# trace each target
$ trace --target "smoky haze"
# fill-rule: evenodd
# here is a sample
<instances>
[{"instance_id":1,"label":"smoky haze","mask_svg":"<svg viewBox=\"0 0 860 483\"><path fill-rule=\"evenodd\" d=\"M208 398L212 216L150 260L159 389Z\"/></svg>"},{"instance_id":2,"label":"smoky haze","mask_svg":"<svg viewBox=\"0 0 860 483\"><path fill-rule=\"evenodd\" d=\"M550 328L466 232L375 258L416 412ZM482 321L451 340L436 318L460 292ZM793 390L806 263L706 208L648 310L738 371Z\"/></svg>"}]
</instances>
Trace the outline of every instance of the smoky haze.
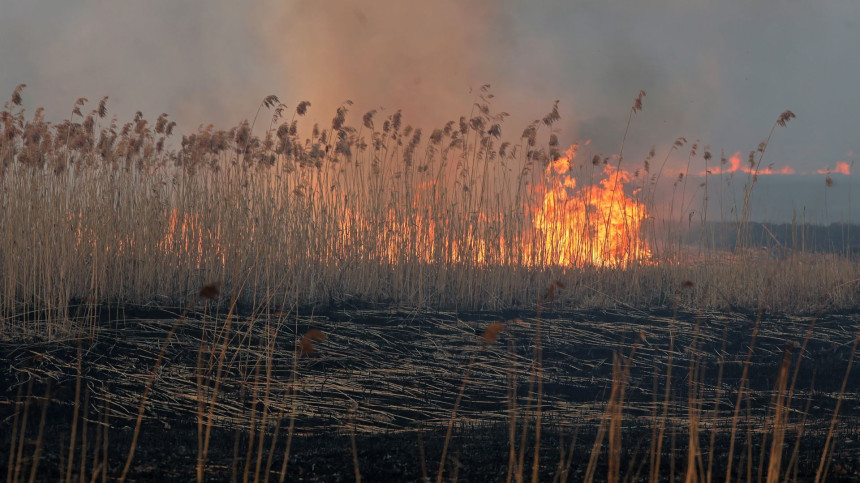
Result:
<instances>
[{"instance_id":1,"label":"smoky haze","mask_svg":"<svg viewBox=\"0 0 860 483\"><path fill-rule=\"evenodd\" d=\"M284 68L287 91L311 102L313 111L322 116L330 114L345 100L354 100L362 110L379 109L390 114L401 108L406 118L417 123L436 126L470 110L469 90L494 78L493 30L503 19L491 0L474 1L442 0L431 2L393 2L387 1L345 2L300 0L284 7L273 23L268 21L263 30L269 53Z\"/></svg>"},{"instance_id":2,"label":"smoky haze","mask_svg":"<svg viewBox=\"0 0 860 483\"><path fill-rule=\"evenodd\" d=\"M423 127L434 127L470 114L480 85L489 84L495 97L491 104L495 111L512 114L502 130L515 139L527 124L549 112L555 99L561 100L562 120L554 127L563 139L591 141L593 149L608 153L618 149L626 116L639 89L648 89L661 103L650 106L663 121L631 134L631 142L645 146L647 137L674 138L678 125L707 123L700 110L714 102L715 84L694 66L690 75L672 78L665 60L639 45L641 41L625 31L631 16L614 8L604 11L590 7L581 12L571 11L562 3L549 2L531 9L506 1L481 0L421 2L393 2L389 0L354 2L301 0L293 3L269 5L262 29L267 56L283 70L287 98L309 100L317 120L327 120L346 99L356 101L353 115L380 108L388 115L401 108L407 121ZM693 94L703 99L695 109L687 109L686 103ZM588 23L602 16L600 29ZM560 13L564 20L553 17Z\"/></svg>"},{"instance_id":3,"label":"smoky haze","mask_svg":"<svg viewBox=\"0 0 860 483\"><path fill-rule=\"evenodd\" d=\"M402 108L406 123L430 129L470 113L479 86L492 84L492 110L512 114L502 127L502 137L515 141L527 123L545 115L557 98L562 119L553 126L562 144L590 141L589 150L607 155L618 152L630 109L639 88L648 92L643 110L634 117L625 141L625 164L634 170L654 145L660 159L678 136L729 153L754 151L782 111L790 109L798 115L786 128L778 128L763 163L779 170L791 167L799 176L853 161L858 149L855 118L860 106L855 83L860 76L860 59L853 52L860 43L860 4L854 0L835 0L820 4L772 0L749 2L731 0L590 1L443 0L428 2L389 0L208 1L204 4L166 0L138 2L35 0L24 2L0 0L0 96L10 94L18 83L29 84L23 93L28 113L43 105L50 120L66 119L76 98L87 97L93 103L108 94L110 112L124 122L140 109L149 120L167 112L184 134L210 123L225 129L252 117L264 96L275 94L292 109L302 99L312 103L308 118L326 125L344 100L355 101L350 114L353 123L372 108L387 116ZM683 169L687 162L684 156L671 156L667 169ZM776 190L774 202L801 203ZM690 170L698 173L705 164L697 158ZM817 191L821 177L809 175Z\"/></svg>"}]
</instances>

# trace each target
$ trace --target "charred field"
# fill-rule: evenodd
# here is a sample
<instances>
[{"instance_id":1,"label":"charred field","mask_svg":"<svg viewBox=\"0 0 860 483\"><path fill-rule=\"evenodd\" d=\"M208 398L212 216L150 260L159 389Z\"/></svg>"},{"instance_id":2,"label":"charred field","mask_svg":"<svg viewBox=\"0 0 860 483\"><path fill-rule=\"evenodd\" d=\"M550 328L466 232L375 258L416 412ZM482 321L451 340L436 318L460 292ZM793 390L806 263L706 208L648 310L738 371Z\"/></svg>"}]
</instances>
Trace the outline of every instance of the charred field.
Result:
<instances>
[{"instance_id":1,"label":"charred field","mask_svg":"<svg viewBox=\"0 0 860 483\"><path fill-rule=\"evenodd\" d=\"M210 434L205 479L278 478L287 452L285 480L332 481L353 479L356 465L365 480L419 480L436 472L445 440L449 441L445 479L498 480L517 470L521 451L530 475L535 449L534 428L538 413L543 428L539 450L539 479L583 479L593 457L597 479L606 479L611 457L619 458L620 474L645 479L659 464L661 480L685 473L692 444L699 457L698 470L723 479L733 438L736 475L757 474L772 461L774 448L782 453L784 477L804 479L815 477L826 443L832 445L828 459L832 480L857 478L860 434L859 373L845 374L858 321L854 314L835 314L817 318L748 313L647 313L636 311L558 312L549 303L542 312L414 312L378 309L333 309L321 314L252 314L227 316L198 308L182 317L142 311L104 311L96 336L56 341L34 339L3 343L4 424L10 425L0 451L21 457L3 470L29 472L38 449L40 479L61 480L67 467L74 474L119 476L127 459L139 411L143 407L136 452L127 476L131 480L194 478L204 434ZM541 326L542 396L538 407L533 365L538 322ZM299 358L294 348L303 335L316 328L326 334ZM612 410L613 392L623 385L625 392L617 413ZM501 321L505 327L491 343L486 330ZM77 435L69 466L70 435ZM776 427L785 432L775 447ZM788 377L780 386L781 368ZM662 432L662 448L654 447Z\"/></svg>"}]
</instances>

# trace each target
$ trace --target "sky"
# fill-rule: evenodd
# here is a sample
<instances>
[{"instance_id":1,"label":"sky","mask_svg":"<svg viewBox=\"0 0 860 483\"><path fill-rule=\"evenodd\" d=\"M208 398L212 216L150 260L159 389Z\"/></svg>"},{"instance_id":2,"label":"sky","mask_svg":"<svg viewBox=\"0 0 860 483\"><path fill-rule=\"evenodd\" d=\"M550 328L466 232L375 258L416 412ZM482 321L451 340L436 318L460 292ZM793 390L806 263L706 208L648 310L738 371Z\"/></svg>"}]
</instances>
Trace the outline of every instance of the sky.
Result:
<instances>
[{"instance_id":1,"label":"sky","mask_svg":"<svg viewBox=\"0 0 860 483\"><path fill-rule=\"evenodd\" d=\"M634 116L625 143L625 159L635 165L655 146L659 159L681 135L693 142L744 160L768 135L780 113L790 109L798 117L775 131L761 165L789 174L761 176L772 200L755 215L767 221L782 221L797 209L826 213L825 221L860 220L860 207L851 208L850 193L860 186L849 173L860 147L856 118L860 108L860 57L853 52L860 44L860 2L849 0L805 2L798 0L578 0L436 0L430 3L408 0L291 0L208 1L0 0L0 97L25 82L24 101L29 113L42 106L53 121L68 118L77 97L88 97L93 104L107 94L109 111L123 121L140 109L149 120L167 112L184 134L210 123L225 129L253 116L265 95L276 94L289 108L304 100L311 101L310 117L327 124L340 104L352 99L354 120L369 109L381 109L384 116L402 108L407 123L432 128L469 113L480 85L491 84L494 111L512 114L503 127L503 137L516 139L529 121L543 117L558 99L562 119L554 127L562 143L590 141L589 149L606 154L617 153L633 101L640 89L647 91L643 110ZM685 169L687 153L670 157L668 170ZM700 154L689 172L705 170ZM824 190L828 172L833 186Z\"/></svg>"}]
</instances>

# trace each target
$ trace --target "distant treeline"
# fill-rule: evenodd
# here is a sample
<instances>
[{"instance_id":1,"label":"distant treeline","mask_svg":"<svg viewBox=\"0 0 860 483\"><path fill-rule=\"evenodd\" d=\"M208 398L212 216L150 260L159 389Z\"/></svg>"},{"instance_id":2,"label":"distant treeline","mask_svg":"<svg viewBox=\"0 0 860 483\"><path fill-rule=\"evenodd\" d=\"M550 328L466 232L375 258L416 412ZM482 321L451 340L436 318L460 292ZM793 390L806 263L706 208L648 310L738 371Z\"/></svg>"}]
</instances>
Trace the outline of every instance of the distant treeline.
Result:
<instances>
[{"instance_id":1,"label":"distant treeline","mask_svg":"<svg viewBox=\"0 0 860 483\"><path fill-rule=\"evenodd\" d=\"M847 255L860 254L860 225L835 223L829 225L795 224L785 223L781 224L749 222L745 227L737 223L723 222L709 222L698 226L692 226L687 232L687 243L712 249L734 251L740 244L740 248L750 248L789 252L828 253Z\"/></svg>"}]
</instances>

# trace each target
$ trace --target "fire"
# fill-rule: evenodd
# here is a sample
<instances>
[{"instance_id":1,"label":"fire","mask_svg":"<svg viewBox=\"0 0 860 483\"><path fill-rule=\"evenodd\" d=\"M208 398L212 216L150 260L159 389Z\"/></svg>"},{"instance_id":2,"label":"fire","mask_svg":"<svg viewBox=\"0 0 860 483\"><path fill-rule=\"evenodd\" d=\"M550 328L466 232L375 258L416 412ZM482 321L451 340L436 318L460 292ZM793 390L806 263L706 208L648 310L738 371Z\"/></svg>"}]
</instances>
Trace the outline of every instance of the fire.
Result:
<instances>
[{"instance_id":1,"label":"fire","mask_svg":"<svg viewBox=\"0 0 860 483\"><path fill-rule=\"evenodd\" d=\"M166 253L182 253L191 257L196 264L197 268L201 267L204 254L210 251L214 255L220 255L223 261L223 253L219 241L220 237L218 233L207 228L200 213L182 212L176 209L170 210L164 237L158 245Z\"/></svg>"},{"instance_id":2,"label":"fire","mask_svg":"<svg viewBox=\"0 0 860 483\"><path fill-rule=\"evenodd\" d=\"M501 224L501 216L479 212L468 221L442 216L433 210L432 185L419 185L408 207L389 208L386 212L367 219L360 209L348 209L338 223L339 236L330 248L336 253L346 251L368 259L390 264L417 262L431 264L469 263L479 266L511 262L525 266L600 267L621 267L648 260L652 253L642 234L642 225L648 214L642 202L625 195L625 188L631 181L630 173L608 164L602 166L602 177L597 184L578 188L576 179L570 174L575 152L575 146L547 166L540 183L533 191L534 196L522 207L527 227L520 235L506 236L497 229L486 229ZM495 238L489 237L488 232L498 233Z\"/></svg>"},{"instance_id":3,"label":"fire","mask_svg":"<svg viewBox=\"0 0 860 483\"><path fill-rule=\"evenodd\" d=\"M408 263L415 261L428 264L435 263L458 263L466 261L483 267L487 261L488 243L476 231L475 225L466 225L465 238L454 235L456 224L448 217L431 216L427 211L433 184L419 186L408 209L390 207L385 213L366 218L358 209L346 209L344 215L338 222L339 235L330 248L334 251L353 250L369 259L391 264ZM486 215L480 214L479 221L486 223Z\"/></svg>"},{"instance_id":4,"label":"fire","mask_svg":"<svg viewBox=\"0 0 860 483\"><path fill-rule=\"evenodd\" d=\"M796 170L790 166L785 166L781 168L775 168L771 165L757 168L750 163L742 164L742 153L738 151L733 154L729 159L724 161L725 166L718 166L712 167L704 171L698 172L699 176L726 174L738 172L759 175L791 175L796 174Z\"/></svg>"},{"instance_id":5,"label":"fire","mask_svg":"<svg viewBox=\"0 0 860 483\"><path fill-rule=\"evenodd\" d=\"M202 217L198 213L182 212L177 209L170 209L167 214L164 230L157 242L156 248L160 253L181 255L190 258L197 268L201 268L205 254L220 256L223 262L224 257L219 234L206 226ZM99 232L94 229L92 223L82 211L69 212L65 215L71 224L77 246L85 247L89 250L100 250L106 253L122 253L128 250L147 250L144 244L136 243L135 236L129 233L107 232Z\"/></svg>"},{"instance_id":6,"label":"fire","mask_svg":"<svg viewBox=\"0 0 860 483\"><path fill-rule=\"evenodd\" d=\"M439 210L444 200L437 194L441 189L431 182L418 184L410 195L379 210L373 210L366 206L345 206L335 221L336 235L325 237L323 250L309 250L308 254L318 254L322 263L358 258L392 265L416 263L425 264L466 264L480 267L511 264L532 267L623 267L650 259L651 251L642 233L647 211L639 200L624 193L632 178L628 172L610 164L601 165L598 182L580 187L577 178L572 175L576 149L574 145L564 155L550 163L522 206L513 208L523 214L512 219L499 212L492 213L465 211L454 214L449 208ZM197 213L173 209L168 211L163 235L157 243L157 250L184 256L200 268L209 257L225 262L219 226ZM69 219L77 225L78 245L96 244L95 235L85 231L82 218L79 213ZM117 251L134 247L134 239L119 240ZM253 239L256 231L251 226L245 236Z\"/></svg>"},{"instance_id":7,"label":"fire","mask_svg":"<svg viewBox=\"0 0 860 483\"><path fill-rule=\"evenodd\" d=\"M815 172L818 174L829 174L833 173L837 174L850 175L851 173L851 166L848 162L840 161L836 163L836 167L832 169L830 168L820 169Z\"/></svg>"},{"instance_id":8,"label":"fire","mask_svg":"<svg viewBox=\"0 0 860 483\"><path fill-rule=\"evenodd\" d=\"M630 173L609 164L603 164L603 179L597 184L577 189L576 179L570 175L571 163L575 155L575 147L571 147L565 155L549 165L545 173L549 186L545 187L543 200L533 218L533 225L537 234L534 246L524 247L528 262L540 265L617 267L648 259L651 253L647 243L642 235L642 224L647 216L646 208L638 201L627 196L623 189L631 180Z\"/></svg>"}]
</instances>

